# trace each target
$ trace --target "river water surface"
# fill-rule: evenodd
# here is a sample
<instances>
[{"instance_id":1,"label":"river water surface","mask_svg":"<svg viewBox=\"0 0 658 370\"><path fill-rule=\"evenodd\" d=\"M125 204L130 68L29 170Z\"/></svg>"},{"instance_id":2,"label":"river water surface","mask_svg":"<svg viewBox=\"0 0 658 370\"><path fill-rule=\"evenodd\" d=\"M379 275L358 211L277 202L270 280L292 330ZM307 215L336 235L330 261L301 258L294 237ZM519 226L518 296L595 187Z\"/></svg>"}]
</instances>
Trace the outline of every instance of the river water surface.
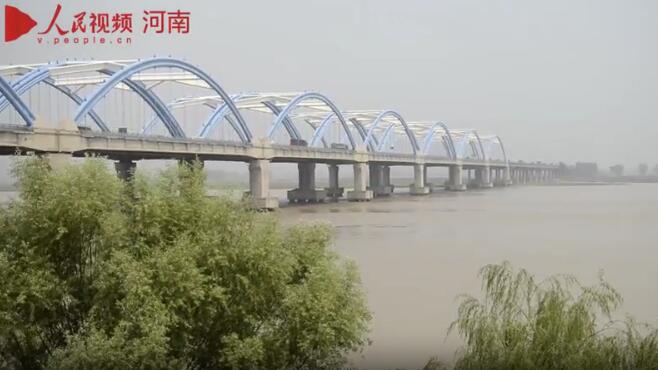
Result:
<instances>
[{"instance_id":1,"label":"river water surface","mask_svg":"<svg viewBox=\"0 0 658 370\"><path fill-rule=\"evenodd\" d=\"M478 295L480 286L476 271L483 265L507 260L542 277L556 273L571 273L586 283L595 283L600 269L604 270L606 278L625 297L621 312L628 312L641 320L658 326L658 183L602 186L520 186L459 193L441 192L421 197L398 194L388 199L379 198L369 203L335 203L284 207L277 212L284 224L313 221L328 222L335 231L335 247L340 254L356 261L359 265L370 308L374 315L370 337L372 344L361 354L352 355L352 366L371 369L390 368L420 369L431 355L449 363L461 342L455 333L446 338L447 327L456 317L458 295L464 293Z\"/></svg>"},{"instance_id":2,"label":"river water surface","mask_svg":"<svg viewBox=\"0 0 658 370\"><path fill-rule=\"evenodd\" d=\"M478 295L480 286L477 271L483 265L507 260L542 277L557 273L573 274L586 283L594 283L601 268L607 279L623 296L625 301L620 312L628 312L639 320L658 326L658 184L595 186L518 186L456 193L440 191L427 196L412 197L403 193L365 203L331 203L283 207L276 213L285 226L300 222L327 222L335 231L335 248L342 255L358 262L373 318L370 336L372 343L363 353L351 355L350 366L369 369L419 369L434 354L449 364L462 341L454 334L446 338L447 327L456 318L457 296L463 293ZM0 202L15 197L16 193L0 193ZM277 191L276 195L285 196L285 191Z\"/></svg>"}]
</instances>

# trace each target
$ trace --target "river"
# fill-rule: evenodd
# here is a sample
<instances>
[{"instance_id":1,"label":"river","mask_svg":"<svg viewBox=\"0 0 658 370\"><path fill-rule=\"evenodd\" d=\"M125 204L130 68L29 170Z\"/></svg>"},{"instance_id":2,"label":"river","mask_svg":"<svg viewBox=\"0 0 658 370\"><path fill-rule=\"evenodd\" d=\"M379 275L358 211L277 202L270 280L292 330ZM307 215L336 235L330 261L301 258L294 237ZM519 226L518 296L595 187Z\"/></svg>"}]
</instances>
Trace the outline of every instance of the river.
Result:
<instances>
[{"instance_id":1,"label":"river","mask_svg":"<svg viewBox=\"0 0 658 370\"><path fill-rule=\"evenodd\" d=\"M542 277L556 273L570 273L587 283L594 283L601 268L606 278L625 297L621 312L628 312L639 319L658 326L658 183L598 186L518 186L460 193L438 192L429 196L415 197L403 194L366 203L334 203L285 207L277 211L283 224L319 221L329 223L335 231L335 247L340 254L358 262L370 307L374 315L370 337L372 344L361 354L351 355L351 365L367 369L421 368L430 356L438 355L441 360L450 362L461 343L456 333L446 338L447 327L456 318L457 296L463 293L478 294L480 286L476 271L483 265L507 260Z\"/></svg>"},{"instance_id":2,"label":"river","mask_svg":"<svg viewBox=\"0 0 658 370\"><path fill-rule=\"evenodd\" d=\"M480 286L476 271L483 265L507 260L542 277L557 273L573 274L586 283L594 283L601 268L607 279L623 296L625 301L620 312L628 312L639 320L658 326L658 184L632 184L627 185L573 186L517 186L457 193L440 191L427 196L409 196L404 190L394 196L363 203L335 203L284 206L276 212L284 226L299 222L327 222L335 231L335 249L342 255L358 262L373 318L370 336L372 343L364 352L350 356L350 366L369 369L421 368L430 357L435 355L449 363L462 343L455 334L446 337L448 326L456 318L457 296L463 293L478 295ZM17 194L5 192L0 195L5 201ZM285 191L277 190L276 195L285 197Z\"/></svg>"}]
</instances>

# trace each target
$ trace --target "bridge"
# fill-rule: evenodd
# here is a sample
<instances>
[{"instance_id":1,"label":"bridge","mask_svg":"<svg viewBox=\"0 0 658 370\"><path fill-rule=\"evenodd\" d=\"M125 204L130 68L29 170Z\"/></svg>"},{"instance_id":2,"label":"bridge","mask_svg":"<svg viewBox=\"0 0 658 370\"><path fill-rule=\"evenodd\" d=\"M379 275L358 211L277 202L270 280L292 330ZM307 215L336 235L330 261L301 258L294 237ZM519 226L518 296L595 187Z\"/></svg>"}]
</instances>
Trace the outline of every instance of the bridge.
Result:
<instances>
[{"instance_id":1,"label":"bridge","mask_svg":"<svg viewBox=\"0 0 658 370\"><path fill-rule=\"evenodd\" d=\"M408 191L413 195L429 194L435 187L427 181L427 169L433 167L447 167L449 175L445 190L463 191L470 187L483 188L549 181L556 176L557 167L549 164L509 161L501 137L494 135L482 135L474 129L454 129L439 121L408 121L394 109L360 110L342 110L328 97L316 91L288 92L248 92L229 94L212 76L193 64L175 58L154 58L143 60L93 61L68 61L0 67L0 154L34 153L50 156L52 164L91 154L103 156L114 161L118 176L128 180L139 159L167 159L183 161L238 161L248 163L250 188L248 193L256 208L278 208L278 200L269 195L270 163L297 163L299 175L298 187L288 192L290 202L314 202L344 197L344 189L339 186L339 165L352 166L354 182L352 190L346 193L347 200L362 201L393 194L390 173L391 166L412 166L414 175ZM315 187L316 164L327 164L330 185L322 190Z\"/></svg>"}]
</instances>

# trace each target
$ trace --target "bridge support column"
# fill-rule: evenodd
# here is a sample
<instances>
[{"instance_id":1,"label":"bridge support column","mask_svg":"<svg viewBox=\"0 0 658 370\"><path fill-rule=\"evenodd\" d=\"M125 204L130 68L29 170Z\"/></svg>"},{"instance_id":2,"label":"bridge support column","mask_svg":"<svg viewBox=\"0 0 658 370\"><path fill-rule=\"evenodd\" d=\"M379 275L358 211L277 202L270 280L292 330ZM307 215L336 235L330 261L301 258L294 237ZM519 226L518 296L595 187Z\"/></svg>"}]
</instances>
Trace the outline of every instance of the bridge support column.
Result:
<instances>
[{"instance_id":1,"label":"bridge support column","mask_svg":"<svg viewBox=\"0 0 658 370\"><path fill-rule=\"evenodd\" d=\"M511 171L508 165L502 170L503 174L503 179L502 179L505 186L509 186L513 184L513 182L510 173Z\"/></svg>"},{"instance_id":2,"label":"bridge support column","mask_svg":"<svg viewBox=\"0 0 658 370\"><path fill-rule=\"evenodd\" d=\"M523 184L523 174L521 169L518 168L514 171L516 171L516 176L517 184Z\"/></svg>"},{"instance_id":3,"label":"bridge support column","mask_svg":"<svg viewBox=\"0 0 658 370\"><path fill-rule=\"evenodd\" d=\"M451 191L466 191L466 185L464 184L462 179L463 175L463 167L460 165L453 165L449 167L449 174L448 185L447 189Z\"/></svg>"},{"instance_id":4,"label":"bridge support column","mask_svg":"<svg viewBox=\"0 0 658 370\"><path fill-rule=\"evenodd\" d=\"M192 158L194 159L188 158L186 159L182 159L178 160L179 165L184 165L191 166L189 167L196 165L198 162L198 164L202 170L204 167L204 161L197 158Z\"/></svg>"},{"instance_id":5,"label":"bridge support column","mask_svg":"<svg viewBox=\"0 0 658 370\"><path fill-rule=\"evenodd\" d=\"M493 187L493 185L491 181L491 170L489 166L484 167L476 169L476 186L480 188L489 188Z\"/></svg>"},{"instance_id":6,"label":"bridge support column","mask_svg":"<svg viewBox=\"0 0 658 370\"><path fill-rule=\"evenodd\" d=\"M316 190L315 185L315 163L311 162L300 162L298 165L298 173L299 177L298 184L298 188L291 190L287 192L287 197L290 203L299 202L323 202L327 195L327 190Z\"/></svg>"},{"instance_id":7,"label":"bridge support column","mask_svg":"<svg viewBox=\"0 0 658 370\"><path fill-rule=\"evenodd\" d=\"M353 164L354 176L354 188L352 191L348 191L347 195L348 201L370 201L373 197L373 192L367 189L367 164L362 162Z\"/></svg>"},{"instance_id":8,"label":"bridge support column","mask_svg":"<svg viewBox=\"0 0 658 370\"><path fill-rule=\"evenodd\" d=\"M424 172L423 177L424 175L425 185L429 188L429 192L432 193L434 190L434 184L430 182L430 180L428 174L428 170L429 166L425 165L424 168Z\"/></svg>"},{"instance_id":9,"label":"bridge support column","mask_svg":"<svg viewBox=\"0 0 658 370\"><path fill-rule=\"evenodd\" d=\"M136 167L136 162L129 160L119 160L114 163L115 169L119 178L124 181L130 181L134 174Z\"/></svg>"},{"instance_id":10,"label":"bridge support column","mask_svg":"<svg viewBox=\"0 0 658 370\"><path fill-rule=\"evenodd\" d=\"M386 184L387 180L385 172L385 168L387 166L376 164L369 164L369 189L372 190L374 197L389 196L392 192L392 188ZM387 173L390 177L390 168Z\"/></svg>"},{"instance_id":11,"label":"bridge support column","mask_svg":"<svg viewBox=\"0 0 658 370\"><path fill-rule=\"evenodd\" d=\"M250 190L248 195L251 199L253 207L259 209L273 209L278 208L279 204L277 198L269 196L270 168L270 161L265 159L258 159L250 161L249 165L249 174Z\"/></svg>"},{"instance_id":12,"label":"bridge support column","mask_svg":"<svg viewBox=\"0 0 658 370\"><path fill-rule=\"evenodd\" d=\"M394 193L394 187L391 183L390 170L390 166L386 165L385 164L382 168L383 180L383 185L389 189L390 193Z\"/></svg>"},{"instance_id":13,"label":"bridge support column","mask_svg":"<svg viewBox=\"0 0 658 370\"><path fill-rule=\"evenodd\" d=\"M410 193L413 195L424 195L430 193L430 188L426 185L425 172L425 164L414 164L414 183L410 187Z\"/></svg>"},{"instance_id":14,"label":"bridge support column","mask_svg":"<svg viewBox=\"0 0 658 370\"><path fill-rule=\"evenodd\" d=\"M335 164L328 165L329 177L329 187L325 188L327 196L335 200L343 196L344 190L342 187L339 187L339 165Z\"/></svg>"},{"instance_id":15,"label":"bridge support column","mask_svg":"<svg viewBox=\"0 0 658 370\"><path fill-rule=\"evenodd\" d=\"M71 163L72 158L73 158L71 153L65 153L62 152L58 153L50 153L46 154L46 159L47 159L51 169L57 170Z\"/></svg>"}]
</instances>

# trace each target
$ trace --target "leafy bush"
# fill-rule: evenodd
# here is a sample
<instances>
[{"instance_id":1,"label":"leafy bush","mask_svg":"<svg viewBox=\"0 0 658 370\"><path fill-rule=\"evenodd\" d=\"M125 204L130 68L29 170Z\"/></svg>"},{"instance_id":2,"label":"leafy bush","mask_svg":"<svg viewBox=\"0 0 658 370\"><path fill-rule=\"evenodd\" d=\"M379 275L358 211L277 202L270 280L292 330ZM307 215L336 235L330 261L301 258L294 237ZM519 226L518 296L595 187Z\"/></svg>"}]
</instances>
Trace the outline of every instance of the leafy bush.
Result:
<instances>
[{"instance_id":1,"label":"leafy bush","mask_svg":"<svg viewBox=\"0 0 658 370\"><path fill-rule=\"evenodd\" d=\"M328 247L332 238L327 228L319 225L297 226L283 232L271 216L249 211L245 206L226 200L206 197L202 172L198 167L178 166L154 177L138 171L129 183L122 183L101 159L87 159L80 165L68 165L54 172L46 160L34 157L15 162L14 170L21 196L0 210L0 369L114 369L118 368L163 369L295 368L302 369L339 368L346 353L364 346L370 318L355 265L341 261Z\"/></svg>"},{"instance_id":2,"label":"leafy bush","mask_svg":"<svg viewBox=\"0 0 658 370\"><path fill-rule=\"evenodd\" d=\"M572 276L554 276L540 282L525 270L515 271L508 262L497 265L487 265L480 271L484 296L482 301L470 296L463 296L458 310L458 318L451 326L450 330L457 330L466 341L466 345L456 364L456 369L482 370L489 369L598 369L658 369L658 330L638 325L630 319L622 323L611 319L612 312L622 303L621 297L602 277L596 286L583 286Z\"/></svg>"}]
</instances>

